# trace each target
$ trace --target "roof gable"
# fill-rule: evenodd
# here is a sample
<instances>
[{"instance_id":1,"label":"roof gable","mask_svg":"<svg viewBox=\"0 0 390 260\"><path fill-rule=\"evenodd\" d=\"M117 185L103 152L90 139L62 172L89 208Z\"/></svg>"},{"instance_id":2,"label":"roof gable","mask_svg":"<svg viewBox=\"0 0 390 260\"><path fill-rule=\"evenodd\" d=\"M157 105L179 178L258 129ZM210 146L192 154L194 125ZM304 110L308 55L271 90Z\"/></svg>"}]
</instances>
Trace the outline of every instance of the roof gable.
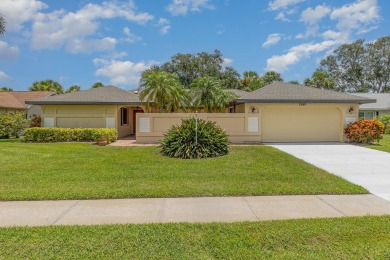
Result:
<instances>
[{"instance_id":1,"label":"roof gable","mask_svg":"<svg viewBox=\"0 0 390 260\"><path fill-rule=\"evenodd\" d=\"M256 103L361 103L372 103L376 101L373 99L368 99L363 97L359 97L344 93L328 90L319 89L295 84L279 82L275 82L271 84L247 94L235 100L238 103L247 103L251 102Z\"/></svg>"}]
</instances>

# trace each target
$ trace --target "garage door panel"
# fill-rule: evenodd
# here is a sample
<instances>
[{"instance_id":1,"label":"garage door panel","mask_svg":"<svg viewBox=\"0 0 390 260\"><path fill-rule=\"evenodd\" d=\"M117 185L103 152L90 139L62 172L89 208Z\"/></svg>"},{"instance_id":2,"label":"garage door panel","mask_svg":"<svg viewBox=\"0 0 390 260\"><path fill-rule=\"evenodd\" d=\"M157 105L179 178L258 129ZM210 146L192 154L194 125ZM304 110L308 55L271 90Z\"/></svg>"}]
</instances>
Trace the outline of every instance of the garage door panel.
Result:
<instances>
[{"instance_id":1,"label":"garage door panel","mask_svg":"<svg viewBox=\"0 0 390 260\"><path fill-rule=\"evenodd\" d=\"M322 141L339 141L340 123L340 111L336 108L324 108L302 107L289 107L285 108L276 107L272 108L263 109L262 116L262 140L265 142L275 142Z\"/></svg>"}]
</instances>

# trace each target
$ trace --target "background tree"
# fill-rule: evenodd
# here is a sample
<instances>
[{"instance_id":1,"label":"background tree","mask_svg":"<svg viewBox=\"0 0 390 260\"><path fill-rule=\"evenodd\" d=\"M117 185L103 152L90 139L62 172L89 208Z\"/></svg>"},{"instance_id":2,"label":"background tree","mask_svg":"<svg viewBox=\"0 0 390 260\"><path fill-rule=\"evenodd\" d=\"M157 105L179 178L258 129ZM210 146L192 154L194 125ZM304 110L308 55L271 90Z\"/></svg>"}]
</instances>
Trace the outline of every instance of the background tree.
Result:
<instances>
[{"instance_id":1,"label":"background tree","mask_svg":"<svg viewBox=\"0 0 390 260\"><path fill-rule=\"evenodd\" d=\"M146 101L146 108L151 107L160 111L170 112L181 108L185 108L188 103L188 92L180 83L179 79L175 76L169 73L162 71L144 71L141 76L139 91L139 97L141 101Z\"/></svg>"},{"instance_id":2,"label":"background tree","mask_svg":"<svg viewBox=\"0 0 390 260\"><path fill-rule=\"evenodd\" d=\"M6 22L3 16L3 15L0 14L0 36L4 35L6 30Z\"/></svg>"},{"instance_id":3,"label":"background tree","mask_svg":"<svg viewBox=\"0 0 390 260\"><path fill-rule=\"evenodd\" d=\"M220 80L225 88L237 88L238 82L240 75L234 68L228 66L224 66L224 60L220 51L216 50L212 53L203 52L196 54L183 54L179 53L173 56L171 60L159 66L152 66L148 71L163 71L175 75L179 80L181 84L187 88L196 78L205 76L214 77Z\"/></svg>"},{"instance_id":4,"label":"background tree","mask_svg":"<svg viewBox=\"0 0 390 260\"><path fill-rule=\"evenodd\" d=\"M101 82L97 82L95 83L90 87L92 88L96 88L105 87L105 85Z\"/></svg>"},{"instance_id":5,"label":"background tree","mask_svg":"<svg viewBox=\"0 0 390 260\"><path fill-rule=\"evenodd\" d=\"M390 36L380 38L373 42L365 44L364 40L361 39L349 44L344 44L335 50L333 54L328 56L321 61L319 70L326 72L335 81L335 88L337 91L348 92L371 92L380 93L390 91Z\"/></svg>"},{"instance_id":6,"label":"background tree","mask_svg":"<svg viewBox=\"0 0 390 260\"><path fill-rule=\"evenodd\" d=\"M258 73L254 71L245 71L243 74L243 79L240 80L239 88L246 91L253 91L257 89L261 88L265 86L265 84L264 80L260 77Z\"/></svg>"},{"instance_id":7,"label":"background tree","mask_svg":"<svg viewBox=\"0 0 390 260\"><path fill-rule=\"evenodd\" d=\"M300 85L300 82L296 80L292 80L287 83L294 84Z\"/></svg>"},{"instance_id":8,"label":"background tree","mask_svg":"<svg viewBox=\"0 0 390 260\"><path fill-rule=\"evenodd\" d=\"M60 83L57 82L52 80L43 80L41 81L37 81L32 84L29 88L30 91L52 91L58 94L63 94L64 92L63 88Z\"/></svg>"},{"instance_id":9,"label":"background tree","mask_svg":"<svg viewBox=\"0 0 390 260\"><path fill-rule=\"evenodd\" d=\"M65 93L69 93L73 92L80 91L80 89L81 89L79 85L72 85L72 86L68 88L65 92Z\"/></svg>"},{"instance_id":10,"label":"background tree","mask_svg":"<svg viewBox=\"0 0 390 260\"><path fill-rule=\"evenodd\" d=\"M268 85L274 82L280 81L283 82L283 77L282 79L281 74L274 71L267 71L262 77L263 82L264 80L265 85Z\"/></svg>"},{"instance_id":11,"label":"background tree","mask_svg":"<svg viewBox=\"0 0 390 260\"><path fill-rule=\"evenodd\" d=\"M317 69L312 75L311 78L306 78L304 81L304 85L306 86L313 87L321 89L324 89L335 90L336 86L335 87L335 82L333 78L331 78L327 72L323 71Z\"/></svg>"},{"instance_id":12,"label":"background tree","mask_svg":"<svg viewBox=\"0 0 390 260\"><path fill-rule=\"evenodd\" d=\"M11 88L6 87L2 87L1 86L0 91L13 91L13 89Z\"/></svg>"},{"instance_id":13,"label":"background tree","mask_svg":"<svg viewBox=\"0 0 390 260\"><path fill-rule=\"evenodd\" d=\"M205 111L208 112L224 111L225 107L236 98L236 95L232 92L223 88L220 80L214 77L205 76L196 78L190 85L190 94L195 108L204 108Z\"/></svg>"}]
</instances>

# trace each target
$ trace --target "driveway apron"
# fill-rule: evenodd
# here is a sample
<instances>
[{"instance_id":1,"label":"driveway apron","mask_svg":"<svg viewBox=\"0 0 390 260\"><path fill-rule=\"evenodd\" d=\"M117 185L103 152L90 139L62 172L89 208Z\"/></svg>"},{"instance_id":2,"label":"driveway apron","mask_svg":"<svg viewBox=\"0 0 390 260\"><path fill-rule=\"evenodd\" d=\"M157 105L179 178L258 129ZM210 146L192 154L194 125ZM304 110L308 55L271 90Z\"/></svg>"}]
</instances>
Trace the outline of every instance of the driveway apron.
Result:
<instances>
[{"instance_id":1,"label":"driveway apron","mask_svg":"<svg viewBox=\"0 0 390 260\"><path fill-rule=\"evenodd\" d=\"M361 186L367 189L372 194L390 201L390 153L375 150L354 145L339 143L273 143L268 145L290 154L309 163L325 170L331 173L341 177L353 183Z\"/></svg>"}]
</instances>

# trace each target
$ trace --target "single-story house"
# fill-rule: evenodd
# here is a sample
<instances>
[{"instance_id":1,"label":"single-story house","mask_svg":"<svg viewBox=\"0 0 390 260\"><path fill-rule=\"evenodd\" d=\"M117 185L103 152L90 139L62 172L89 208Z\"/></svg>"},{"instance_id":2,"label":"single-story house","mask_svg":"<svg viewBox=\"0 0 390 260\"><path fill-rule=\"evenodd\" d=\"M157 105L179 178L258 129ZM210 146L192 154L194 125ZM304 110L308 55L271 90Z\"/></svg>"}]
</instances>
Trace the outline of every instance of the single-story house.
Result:
<instances>
[{"instance_id":1,"label":"single-story house","mask_svg":"<svg viewBox=\"0 0 390 260\"><path fill-rule=\"evenodd\" d=\"M54 92L48 91L0 91L0 113L14 113L18 111L27 111L27 118L29 118L33 115L41 115L41 109L39 105L26 104L25 101L37 99L47 97L54 95Z\"/></svg>"},{"instance_id":2,"label":"single-story house","mask_svg":"<svg viewBox=\"0 0 390 260\"><path fill-rule=\"evenodd\" d=\"M353 93L355 94L352 94L357 96L371 99L375 99L376 101L375 103L371 103L363 104L359 107L359 118L370 119L375 118L381 115L385 114L390 115L390 93Z\"/></svg>"},{"instance_id":3,"label":"single-story house","mask_svg":"<svg viewBox=\"0 0 390 260\"><path fill-rule=\"evenodd\" d=\"M174 124L180 123L181 119L196 116L214 121L227 131L232 142L240 143L245 142L264 142L343 141L344 137L343 130L346 125L358 119L359 104L374 103L376 100L337 92L312 88L294 84L275 82L265 87L249 93L241 92L242 96L235 99L227 113L151 113L145 109L145 103L140 101L138 95L132 91L128 91L112 86L53 96L26 102L28 103L42 106L43 125L47 127L112 127L117 128L119 137L135 134L138 143L156 142L162 138L164 132Z\"/></svg>"}]
</instances>

